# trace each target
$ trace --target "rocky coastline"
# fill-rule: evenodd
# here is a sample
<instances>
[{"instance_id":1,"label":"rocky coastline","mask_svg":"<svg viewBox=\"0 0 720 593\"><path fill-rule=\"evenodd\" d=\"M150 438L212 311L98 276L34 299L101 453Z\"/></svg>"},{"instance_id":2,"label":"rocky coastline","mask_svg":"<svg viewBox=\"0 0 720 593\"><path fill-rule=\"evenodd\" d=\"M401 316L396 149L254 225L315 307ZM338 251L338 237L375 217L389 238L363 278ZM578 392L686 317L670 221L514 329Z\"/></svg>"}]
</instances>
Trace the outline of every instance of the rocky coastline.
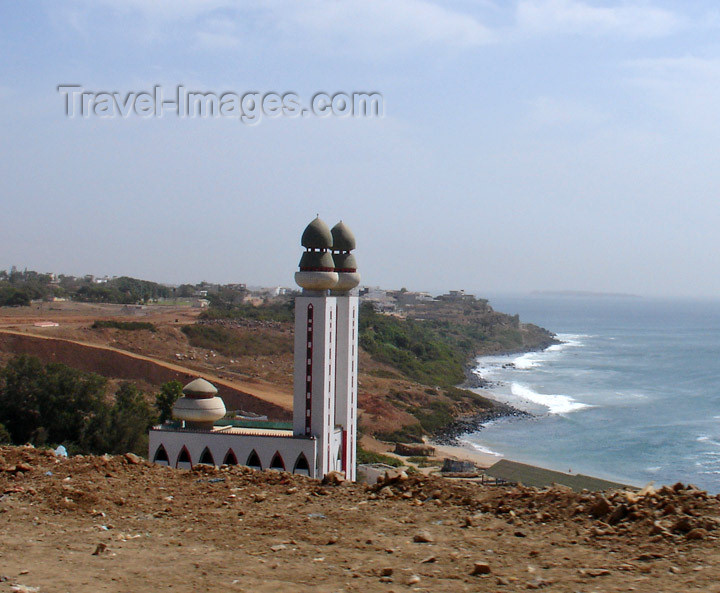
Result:
<instances>
[{"instance_id":1,"label":"rocky coastline","mask_svg":"<svg viewBox=\"0 0 720 593\"><path fill-rule=\"evenodd\" d=\"M474 414L458 416L455 420L438 431L433 436L433 441L443 445L458 446L462 437L471 433L479 432L487 422L507 417L524 418L530 418L534 415L505 403L495 401L492 409L484 409ZM464 389L489 389L497 384L484 378L473 371L476 367L476 359L472 358L464 367L465 381L457 387ZM505 352L499 352L498 355L509 355L527 352L541 352L554 345L563 343L555 335L548 332L550 336L537 347Z\"/></svg>"}]
</instances>

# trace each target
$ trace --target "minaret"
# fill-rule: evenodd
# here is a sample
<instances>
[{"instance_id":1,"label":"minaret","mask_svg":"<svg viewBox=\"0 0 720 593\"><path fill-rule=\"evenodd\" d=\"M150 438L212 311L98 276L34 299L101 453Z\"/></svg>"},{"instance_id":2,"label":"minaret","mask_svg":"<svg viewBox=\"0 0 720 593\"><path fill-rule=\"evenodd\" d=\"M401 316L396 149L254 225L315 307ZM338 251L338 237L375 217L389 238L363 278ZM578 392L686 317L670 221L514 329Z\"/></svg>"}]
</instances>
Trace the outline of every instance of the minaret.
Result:
<instances>
[{"instance_id":1,"label":"minaret","mask_svg":"<svg viewBox=\"0 0 720 593\"><path fill-rule=\"evenodd\" d=\"M340 448L341 469L349 480L355 481L356 477L357 407L358 327L359 307L358 296L352 293L360 281L355 258L351 251L355 249L355 238L348 227L341 220L331 231L333 242L333 257L335 270L338 274L338 282L331 292L336 298L337 303L336 336L335 407L335 423L343 430Z\"/></svg>"},{"instance_id":2,"label":"minaret","mask_svg":"<svg viewBox=\"0 0 720 593\"><path fill-rule=\"evenodd\" d=\"M314 477L321 477L336 468L337 453L333 437L335 433L335 366L336 350L335 331L337 320L337 303L335 297L329 296L328 291L337 285L338 279L332 255L329 250L333 247L332 235L327 225L318 217L307 226L300 242L305 249L299 264L300 271L295 274L295 281L304 291L295 301L294 401L293 420L293 431L296 436L316 437L317 441L317 455Z\"/></svg>"}]
</instances>

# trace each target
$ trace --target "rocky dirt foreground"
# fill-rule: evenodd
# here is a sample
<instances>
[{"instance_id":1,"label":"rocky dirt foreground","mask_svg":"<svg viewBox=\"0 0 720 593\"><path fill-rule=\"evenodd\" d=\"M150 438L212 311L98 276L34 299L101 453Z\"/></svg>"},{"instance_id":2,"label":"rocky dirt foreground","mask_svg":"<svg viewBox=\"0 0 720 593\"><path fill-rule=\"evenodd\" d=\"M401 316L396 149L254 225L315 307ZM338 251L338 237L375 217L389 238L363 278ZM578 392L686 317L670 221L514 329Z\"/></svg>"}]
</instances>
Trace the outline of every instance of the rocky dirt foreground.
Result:
<instances>
[{"instance_id":1,"label":"rocky dirt foreground","mask_svg":"<svg viewBox=\"0 0 720 593\"><path fill-rule=\"evenodd\" d=\"M265 592L516 591L543 589L554 592L665 591L720 591L720 499L683 484L657 491L577 494L564 489L492 488L428 477L402 476L374 486L322 482L278 472L256 472L242 467L177 470L151 465L136 456L58 458L51 451L0 446L0 591L74 592L239 591Z\"/></svg>"}]
</instances>

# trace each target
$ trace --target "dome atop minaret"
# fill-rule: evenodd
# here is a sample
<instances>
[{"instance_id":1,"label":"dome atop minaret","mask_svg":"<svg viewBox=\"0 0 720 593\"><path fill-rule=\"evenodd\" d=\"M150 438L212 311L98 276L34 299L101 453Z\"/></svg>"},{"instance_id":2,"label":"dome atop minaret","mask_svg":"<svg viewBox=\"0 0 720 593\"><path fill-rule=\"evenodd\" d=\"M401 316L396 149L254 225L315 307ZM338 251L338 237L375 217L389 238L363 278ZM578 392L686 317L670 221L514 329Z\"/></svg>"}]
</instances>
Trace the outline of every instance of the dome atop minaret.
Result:
<instances>
[{"instance_id":1,"label":"dome atop minaret","mask_svg":"<svg viewBox=\"0 0 720 593\"><path fill-rule=\"evenodd\" d=\"M334 294L339 294L347 293L358 285L360 281L360 276L357 270L357 264L354 255L350 252L355 249L356 244L354 235L350 229L341 221L332 228L331 232L333 240L333 258L335 270L338 274L338 284L332 289Z\"/></svg>"},{"instance_id":2,"label":"dome atop minaret","mask_svg":"<svg viewBox=\"0 0 720 593\"><path fill-rule=\"evenodd\" d=\"M185 421L188 428L202 429L211 430L214 422L224 417L226 410L223 400L217 396L217 389L210 382L198 377L183 388L183 396L175 402L172 413L174 418Z\"/></svg>"},{"instance_id":3,"label":"dome atop minaret","mask_svg":"<svg viewBox=\"0 0 720 593\"><path fill-rule=\"evenodd\" d=\"M295 273L295 282L304 289L311 291L324 291L334 288L338 281L338 275L335 271L335 263L330 250L333 246L333 237L328 225L317 216L306 228L301 239L301 243L306 249L301 258L299 265L299 271Z\"/></svg>"},{"instance_id":4,"label":"dome atop minaret","mask_svg":"<svg viewBox=\"0 0 720 593\"><path fill-rule=\"evenodd\" d=\"M311 223L310 221L303 233L301 240L301 245L308 249L329 249L333 247L333 236L327 224L317 216Z\"/></svg>"},{"instance_id":5,"label":"dome atop minaret","mask_svg":"<svg viewBox=\"0 0 720 593\"><path fill-rule=\"evenodd\" d=\"M351 230L345 225L343 221L340 221L332 228L331 232L333 244L332 247L334 251L344 251L348 252L354 250L356 247L356 243L355 238Z\"/></svg>"}]
</instances>

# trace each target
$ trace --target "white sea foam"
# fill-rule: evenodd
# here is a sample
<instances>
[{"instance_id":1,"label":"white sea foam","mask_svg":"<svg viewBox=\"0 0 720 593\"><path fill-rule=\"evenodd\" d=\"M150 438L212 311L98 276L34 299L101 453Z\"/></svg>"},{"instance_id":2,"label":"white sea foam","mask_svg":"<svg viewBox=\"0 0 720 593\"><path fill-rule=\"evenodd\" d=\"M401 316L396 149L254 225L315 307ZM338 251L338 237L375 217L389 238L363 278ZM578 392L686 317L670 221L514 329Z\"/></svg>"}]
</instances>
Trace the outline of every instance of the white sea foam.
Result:
<instances>
[{"instance_id":1,"label":"white sea foam","mask_svg":"<svg viewBox=\"0 0 720 593\"><path fill-rule=\"evenodd\" d=\"M496 452L478 443L468 440L462 440L461 444L468 446L477 451L486 454L492 455L498 457L504 457L501 453Z\"/></svg>"},{"instance_id":2,"label":"white sea foam","mask_svg":"<svg viewBox=\"0 0 720 593\"><path fill-rule=\"evenodd\" d=\"M557 394L542 394L535 391L526 385L519 383L511 383L511 391L513 395L548 408L549 414L564 414L591 407L589 404L582 403L567 395Z\"/></svg>"}]
</instances>

